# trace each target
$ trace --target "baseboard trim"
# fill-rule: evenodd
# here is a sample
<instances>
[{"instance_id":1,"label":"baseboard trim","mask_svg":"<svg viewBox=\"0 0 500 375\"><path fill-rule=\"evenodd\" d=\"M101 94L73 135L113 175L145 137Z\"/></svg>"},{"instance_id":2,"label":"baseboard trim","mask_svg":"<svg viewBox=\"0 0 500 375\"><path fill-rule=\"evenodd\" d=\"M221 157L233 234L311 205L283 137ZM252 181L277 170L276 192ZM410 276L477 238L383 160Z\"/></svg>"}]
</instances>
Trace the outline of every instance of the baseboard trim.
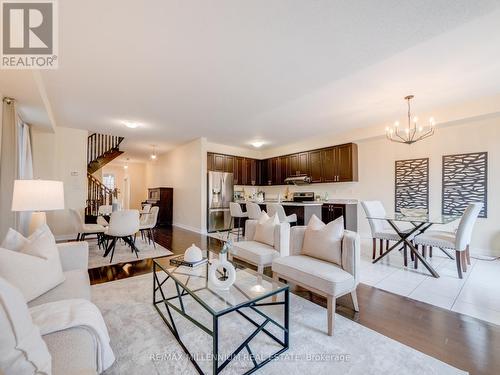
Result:
<instances>
[{"instance_id":1,"label":"baseboard trim","mask_svg":"<svg viewBox=\"0 0 500 375\"><path fill-rule=\"evenodd\" d=\"M202 229L189 226L182 224L176 223L171 224L176 227L194 232L205 235L207 234L207 231Z\"/></svg>"}]
</instances>

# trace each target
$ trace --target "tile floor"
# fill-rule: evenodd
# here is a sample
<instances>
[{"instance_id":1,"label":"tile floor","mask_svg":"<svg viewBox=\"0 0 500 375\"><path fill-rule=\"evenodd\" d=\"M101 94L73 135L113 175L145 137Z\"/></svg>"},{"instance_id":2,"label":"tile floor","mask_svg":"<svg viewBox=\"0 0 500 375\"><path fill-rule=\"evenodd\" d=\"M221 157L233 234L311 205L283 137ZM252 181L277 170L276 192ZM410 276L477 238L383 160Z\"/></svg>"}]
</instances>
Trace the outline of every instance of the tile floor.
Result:
<instances>
[{"instance_id":1,"label":"tile floor","mask_svg":"<svg viewBox=\"0 0 500 375\"><path fill-rule=\"evenodd\" d=\"M441 277L433 278L421 264L417 270L413 269L413 264L409 264L408 268L403 267L403 258L401 253L394 251L376 264L372 264L371 257L372 253L371 240L362 240L361 273L361 282L394 293L450 310L471 316L500 325L500 260L490 261L472 259L463 279L458 278L455 261L448 258L437 249L434 250L434 254L430 261Z\"/></svg>"}]
</instances>

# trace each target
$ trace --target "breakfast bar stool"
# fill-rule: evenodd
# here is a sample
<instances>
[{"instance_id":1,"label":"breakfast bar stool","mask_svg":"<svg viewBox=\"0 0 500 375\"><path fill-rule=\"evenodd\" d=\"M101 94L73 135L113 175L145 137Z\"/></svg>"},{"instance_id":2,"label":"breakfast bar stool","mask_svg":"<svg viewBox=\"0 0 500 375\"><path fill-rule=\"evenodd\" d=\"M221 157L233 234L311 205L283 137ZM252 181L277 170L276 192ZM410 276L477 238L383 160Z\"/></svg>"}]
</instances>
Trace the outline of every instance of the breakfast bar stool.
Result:
<instances>
[{"instance_id":1,"label":"breakfast bar stool","mask_svg":"<svg viewBox=\"0 0 500 375\"><path fill-rule=\"evenodd\" d=\"M242 234L243 228L241 224L241 219L245 219L249 217L247 212L243 212L240 204L235 202L230 202L231 225L231 233L234 233L235 225L235 219L237 219L237 241L239 241L240 235L240 231Z\"/></svg>"},{"instance_id":2,"label":"breakfast bar stool","mask_svg":"<svg viewBox=\"0 0 500 375\"><path fill-rule=\"evenodd\" d=\"M280 223L284 222L293 225L297 223L297 216L296 214L292 214L287 216L283 207L281 204L271 203L273 204L267 204L266 206L267 214L271 217L277 214L279 219Z\"/></svg>"},{"instance_id":3,"label":"breakfast bar stool","mask_svg":"<svg viewBox=\"0 0 500 375\"><path fill-rule=\"evenodd\" d=\"M260 207L257 203L249 202L248 203L247 201L246 206L248 217L249 219L254 220L258 220L260 217L262 211Z\"/></svg>"}]
</instances>

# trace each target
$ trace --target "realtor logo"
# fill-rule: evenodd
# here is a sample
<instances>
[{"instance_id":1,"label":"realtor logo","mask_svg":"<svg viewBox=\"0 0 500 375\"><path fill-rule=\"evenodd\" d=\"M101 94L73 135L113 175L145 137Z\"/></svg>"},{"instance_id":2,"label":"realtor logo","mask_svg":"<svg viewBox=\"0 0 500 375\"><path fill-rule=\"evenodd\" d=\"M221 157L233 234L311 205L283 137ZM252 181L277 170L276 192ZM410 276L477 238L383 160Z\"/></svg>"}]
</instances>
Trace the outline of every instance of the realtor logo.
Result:
<instances>
[{"instance_id":1,"label":"realtor logo","mask_svg":"<svg viewBox=\"0 0 500 375\"><path fill-rule=\"evenodd\" d=\"M58 67L57 48L57 12L55 0L34 0L30 1L14 0L1 0L1 7L2 32L1 41L1 69L54 69Z\"/></svg>"}]
</instances>

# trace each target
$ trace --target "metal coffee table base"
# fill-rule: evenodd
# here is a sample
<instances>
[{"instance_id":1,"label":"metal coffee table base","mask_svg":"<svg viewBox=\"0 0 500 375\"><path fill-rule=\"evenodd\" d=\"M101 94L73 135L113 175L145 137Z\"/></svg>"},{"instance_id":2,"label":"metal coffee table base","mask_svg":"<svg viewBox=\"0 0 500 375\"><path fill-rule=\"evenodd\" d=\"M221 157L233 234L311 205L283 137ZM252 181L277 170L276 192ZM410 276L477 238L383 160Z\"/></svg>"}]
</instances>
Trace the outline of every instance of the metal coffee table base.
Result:
<instances>
[{"instance_id":1,"label":"metal coffee table base","mask_svg":"<svg viewBox=\"0 0 500 375\"><path fill-rule=\"evenodd\" d=\"M156 263L153 264L153 304L161 317L192 362L199 374L204 374L200 367L181 339L172 315L173 310L187 319L203 331L212 337L212 374L218 374L244 349L248 352L254 366L244 374L251 374L284 352L289 349L289 289L287 288L240 305L230 307L220 312L216 312L205 306L194 293L190 293L176 280L165 273L166 278L161 282L158 277ZM218 340L219 342L218 319L222 316L233 312L237 313L255 326L255 330L219 365ZM282 347L282 348L261 362L257 361L249 345L259 332L264 333ZM190 296L200 304L206 311L212 315L212 329L207 327L186 313L183 300L184 296ZM258 309L260 306L283 305L284 326L263 312ZM164 285L170 278L175 284L177 294L170 297L165 297ZM265 327L273 324L284 332L284 341L278 338ZM248 308L265 319L262 323L256 322L243 311ZM284 293L284 301L274 302L258 302L280 293ZM160 310L161 303L166 308L167 316ZM180 308L171 302L176 299L179 301ZM213 293L209 288L205 287L195 290L198 291L204 289ZM161 295L161 299L155 298L158 291Z\"/></svg>"}]
</instances>

